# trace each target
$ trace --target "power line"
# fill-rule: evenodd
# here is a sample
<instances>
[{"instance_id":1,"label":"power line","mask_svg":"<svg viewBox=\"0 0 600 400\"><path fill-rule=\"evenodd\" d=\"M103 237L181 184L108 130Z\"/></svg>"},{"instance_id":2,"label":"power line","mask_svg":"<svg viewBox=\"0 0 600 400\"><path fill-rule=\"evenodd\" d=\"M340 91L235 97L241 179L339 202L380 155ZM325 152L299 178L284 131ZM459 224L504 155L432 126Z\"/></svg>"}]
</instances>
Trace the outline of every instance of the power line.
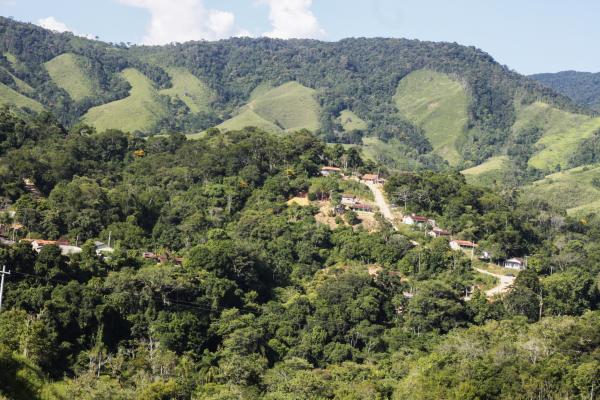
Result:
<instances>
[{"instance_id":1,"label":"power line","mask_svg":"<svg viewBox=\"0 0 600 400\"><path fill-rule=\"evenodd\" d=\"M4 283L5 275L10 275L10 271L6 271L6 266L4 265L3 264L2 271L0 271L1 278L0 279L0 310L1 312L2 305L3 291L4 287Z\"/></svg>"}]
</instances>

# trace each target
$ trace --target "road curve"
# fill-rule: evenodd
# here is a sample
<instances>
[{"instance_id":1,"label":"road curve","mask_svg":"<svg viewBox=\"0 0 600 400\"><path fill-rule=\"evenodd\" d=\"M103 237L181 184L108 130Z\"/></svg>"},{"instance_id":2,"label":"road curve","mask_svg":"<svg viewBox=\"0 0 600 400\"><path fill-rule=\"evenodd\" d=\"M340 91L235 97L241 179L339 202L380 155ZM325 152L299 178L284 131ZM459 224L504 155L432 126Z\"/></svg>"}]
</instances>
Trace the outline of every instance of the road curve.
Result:
<instances>
[{"instance_id":1,"label":"road curve","mask_svg":"<svg viewBox=\"0 0 600 400\"><path fill-rule=\"evenodd\" d=\"M506 293L513 284L515 280L515 277L496 274L490 272L479 268L474 268L477 272L497 278L500 282L499 284L491 289L487 290L485 293L488 298L494 297L496 295Z\"/></svg>"}]
</instances>

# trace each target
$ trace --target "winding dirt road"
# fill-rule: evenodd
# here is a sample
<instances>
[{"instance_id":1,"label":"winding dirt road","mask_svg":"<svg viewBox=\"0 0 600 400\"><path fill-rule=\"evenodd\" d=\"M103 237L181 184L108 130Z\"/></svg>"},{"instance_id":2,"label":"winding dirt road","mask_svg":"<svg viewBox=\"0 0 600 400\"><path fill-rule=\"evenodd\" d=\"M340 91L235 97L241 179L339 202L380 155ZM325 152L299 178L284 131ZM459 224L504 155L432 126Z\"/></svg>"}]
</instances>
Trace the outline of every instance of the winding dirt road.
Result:
<instances>
[{"instance_id":1,"label":"winding dirt road","mask_svg":"<svg viewBox=\"0 0 600 400\"><path fill-rule=\"evenodd\" d=\"M510 286L512 286L516 278L512 276L507 276L493 273L479 268L474 268L477 272L497 278L500 282L499 284L491 289L487 290L485 293L488 298L494 297L496 295L502 294L507 292Z\"/></svg>"}]
</instances>

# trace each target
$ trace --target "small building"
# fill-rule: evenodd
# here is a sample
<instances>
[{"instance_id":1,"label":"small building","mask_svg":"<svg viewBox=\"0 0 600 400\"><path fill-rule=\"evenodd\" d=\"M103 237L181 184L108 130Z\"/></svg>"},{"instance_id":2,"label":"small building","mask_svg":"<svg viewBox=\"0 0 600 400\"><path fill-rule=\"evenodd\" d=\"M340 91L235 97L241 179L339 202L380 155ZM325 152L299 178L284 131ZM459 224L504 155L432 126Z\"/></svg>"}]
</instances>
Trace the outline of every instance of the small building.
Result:
<instances>
[{"instance_id":1,"label":"small building","mask_svg":"<svg viewBox=\"0 0 600 400\"><path fill-rule=\"evenodd\" d=\"M510 258L512 259L505 260L503 265L505 269L506 268L520 270L524 270L526 267L526 263L524 259L520 258Z\"/></svg>"},{"instance_id":2,"label":"small building","mask_svg":"<svg viewBox=\"0 0 600 400\"><path fill-rule=\"evenodd\" d=\"M438 227L434 227L431 231L428 232L428 235L435 238L443 237L447 237L451 235L451 233L450 232L445 230Z\"/></svg>"},{"instance_id":3,"label":"small building","mask_svg":"<svg viewBox=\"0 0 600 400\"><path fill-rule=\"evenodd\" d=\"M6 246L10 246L15 244L15 242L6 238L2 237L0 237L0 245Z\"/></svg>"},{"instance_id":4,"label":"small building","mask_svg":"<svg viewBox=\"0 0 600 400\"><path fill-rule=\"evenodd\" d=\"M350 207L353 211L366 212L371 212L373 211L373 207L370 205L362 203L356 203L350 206Z\"/></svg>"},{"instance_id":5,"label":"small building","mask_svg":"<svg viewBox=\"0 0 600 400\"><path fill-rule=\"evenodd\" d=\"M112 247L108 244L99 241L95 241L94 243L95 247L95 251L98 256L103 256L107 254L111 254L115 251L113 247Z\"/></svg>"},{"instance_id":6,"label":"small building","mask_svg":"<svg viewBox=\"0 0 600 400\"><path fill-rule=\"evenodd\" d=\"M371 183L380 184L385 182L385 179L382 178L381 179L379 175L375 174L366 174L361 177L361 180L366 183Z\"/></svg>"},{"instance_id":7,"label":"small building","mask_svg":"<svg viewBox=\"0 0 600 400\"><path fill-rule=\"evenodd\" d=\"M329 166L326 166L321 168L321 175L324 176L337 175L341 175L342 171L341 168Z\"/></svg>"},{"instance_id":8,"label":"small building","mask_svg":"<svg viewBox=\"0 0 600 400\"><path fill-rule=\"evenodd\" d=\"M419 216L414 214L411 215L403 216L402 221L404 224L409 225L414 225L423 226L427 224L428 222L428 218L423 216Z\"/></svg>"},{"instance_id":9,"label":"small building","mask_svg":"<svg viewBox=\"0 0 600 400\"><path fill-rule=\"evenodd\" d=\"M74 254L78 254L82 252L82 248L76 246L59 244L58 246L61 250L61 254L65 256L69 256Z\"/></svg>"},{"instance_id":10,"label":"small building","mask_svg":"<svg viewBox=\"0 0 600 400\"><path fill-rule=\"evenodd\" d=\"M32 248L35 252L40 253L43 248L47 246L53 245L59 247L62 255L68 256L73 254L77 254L82 252L82 248L75 246L71 246L68 241L64 240L52 241L54 240L31 239L23 239L22 241L30 243Z\"/></svg>"},{"instance_id":11,"label":"small building","mask_svg":"<svg viewBox=\"0 0 600 400\"><path fill-rule=\"evenodd\" d=\"M350 206L355 204L359 202L356 196L355 196L351 194L342 194L341 199L341 204Z\"/></svg>"},{"instance_id":12,"label":"small building","mask_svg":"<svg viewBox=\"0 0 600 400\"><path fill-rule=\"evenodd\" d=\"M452 249L455 250L464 250L475 251L473 250L479 246L475 243L469 241L461 240L452 240L449 244Z\"/></svg>"}]
</instances>

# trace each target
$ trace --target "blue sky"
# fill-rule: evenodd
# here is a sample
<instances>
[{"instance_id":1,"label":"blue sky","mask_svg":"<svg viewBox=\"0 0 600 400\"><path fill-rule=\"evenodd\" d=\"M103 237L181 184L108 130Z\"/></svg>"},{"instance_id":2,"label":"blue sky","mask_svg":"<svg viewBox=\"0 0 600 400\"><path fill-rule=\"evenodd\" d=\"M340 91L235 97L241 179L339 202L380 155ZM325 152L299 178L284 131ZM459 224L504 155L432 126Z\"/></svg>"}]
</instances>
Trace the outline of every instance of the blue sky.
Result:
<instances>
[{"instance_id":1,"label":"blue sky","mask_svg":"<svg viewBox=\"0 0 600 400\"><path fill-rule=\"evenodd\" d=\"M156 44L194 39L210 40L239 35L280 37L307 37L325 40L336 40L346 37L404 37L424 40L447 41L476 46L488 52L500 62L522 73L549 72L571 69L596 72L600 71L600 52L596 49L600 35L600 0L422 0L418 1L368 0L18 0L0 0L0 14L24 21L37 23L59 30L67 29L82 35L93 34L106 41Z\"/></svg>"}]
</instances>

